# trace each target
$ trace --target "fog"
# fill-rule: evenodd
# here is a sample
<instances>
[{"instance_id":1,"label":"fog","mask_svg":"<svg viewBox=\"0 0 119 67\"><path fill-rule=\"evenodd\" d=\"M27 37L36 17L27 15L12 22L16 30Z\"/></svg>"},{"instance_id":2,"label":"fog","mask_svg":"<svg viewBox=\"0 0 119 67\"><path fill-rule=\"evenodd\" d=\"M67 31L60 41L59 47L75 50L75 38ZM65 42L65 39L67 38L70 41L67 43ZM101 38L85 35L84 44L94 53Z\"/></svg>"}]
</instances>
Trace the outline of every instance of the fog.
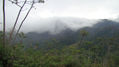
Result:
<instances>
[{"instance_id":1,"label":"fog","mask_svg":"<svg viewBox=\"0 0 119 67\"><path fill-rule=\"evenodd\" d=\"M80 28L87 26L91 26L96 23L100 19L110 19L114 20L119 17L119 7L118 9L119 3L118 5L119 0L45 0L45 3L43 4L36 4L35 7L36 9L33 8L28 17L24 23L22 28L21 31L23 31L25 33L33 31L41 33L42 32L49 31L53 33L57 33L64 29L69 28L75 31ZM19 8L20 7L18 7L7 0L6 1L6 17L7 31L9 31L11 30L18 12ZM19 23L23 18L25 15L27 7L25 7L22 12L22 14L19 20L18 24L16 28L17 29L20 23ZM0 0L0 18L2 19L2 0ZM2 25L0 24L0 30L2 29ZM0 21L2 24L2 20L1 19Z\"/></svg>"},{"instance_id":2,"label":"fog","mask_svg":"<svg viewBox=\"0 0 119 67\"><path fill-rule=\"evenodd\" d=\"M67 29L67 28L72 30L75 31L79 29L80 28L87 26L91 26L97 22L97 20L82 19L78 18L74 18L68 17L70 18L66 17L53 17L55 18L40 19L36 21L32 21L35 23L33 25L32 22L29 21L28 23L30 24L28 26L27 23L24 23L24 24L21 30L25 32L29 32L32 31L42 33L40 32L50 31L52 33L58 33L63 30Z\"/></svg>"}]
</instances>

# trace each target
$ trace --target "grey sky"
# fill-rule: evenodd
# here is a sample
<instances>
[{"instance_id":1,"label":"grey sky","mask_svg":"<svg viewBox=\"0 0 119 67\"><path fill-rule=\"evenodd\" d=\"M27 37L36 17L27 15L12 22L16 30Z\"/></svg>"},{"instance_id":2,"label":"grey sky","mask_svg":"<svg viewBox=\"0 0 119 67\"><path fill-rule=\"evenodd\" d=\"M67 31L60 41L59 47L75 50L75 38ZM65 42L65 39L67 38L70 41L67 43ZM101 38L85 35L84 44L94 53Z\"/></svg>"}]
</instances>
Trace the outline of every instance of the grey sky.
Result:
<instances>
[{"instance_id":1,"label":"grey sky","mask_svg":"<svg viewBox=\"0 0 119 67\"><path fill-rule=\"evenodd\" d=\"M38 17L48 18L46 17L68 17L66 16L71 17L76 17L83 18L94 19L109 18L115 17L119 15L119 0L46 0L46 2L45 3L41 5L42 4L37 4L36 7L37 9L36 10L32 10L31 15L30 13L31 17L35 18ZM17 8L18 7L12 7L15 6L10 4L12 3L7 3L7 10L8 14L15 14L15 12Z\"/></svg>"},{"instance_id":2,"label":"grey sky","mask_svg":"<svg viewBox=\"0 0 119 67\"><path fill-rule=\"evenodd\" d=\"M35 5L36 9L33 9L29 15L29 16L26 21L23 27L25 27L27 29L33 29L29 26L33 26L35 27L33 28L38 28L34 26L36 26L42 27L42 25L47 26L48 21L46 22L45 20L49 18L60 17L71 17L78 18L95 19L108 19L117 18L119 15L119 0L45 0L47 1L43 4L37 4ZM8 29L10 29L12 25L13 27L13 23L15 20L15 18L17 14L19 8L18 7L14 5L9 2L7 2L6 5L7 22ZM2 18L2 0L0 0L0 18ZM22 14L21 18L20 21L25 14L25 11L23 11ZM3 21L1 20L0 20L1 23Z\"/></svg>"},{"instance_id":3,"label":"grey sky","mask_svg":"<svg viewBox=\"0 0 119 67\"><path fill-rule=\"evenodd\" d=\"M56 16L65 17L69 16L67 17L77 17L82 18L95 19L110 18L114 18L118 16L119 14L119 0L47 0L45 4L41 6L39 5L41 7L37 8L38 9L34 12L33 10L34 14L36 12L35 16L44 17L54 17Z\"/></svg>"}]
</instances>

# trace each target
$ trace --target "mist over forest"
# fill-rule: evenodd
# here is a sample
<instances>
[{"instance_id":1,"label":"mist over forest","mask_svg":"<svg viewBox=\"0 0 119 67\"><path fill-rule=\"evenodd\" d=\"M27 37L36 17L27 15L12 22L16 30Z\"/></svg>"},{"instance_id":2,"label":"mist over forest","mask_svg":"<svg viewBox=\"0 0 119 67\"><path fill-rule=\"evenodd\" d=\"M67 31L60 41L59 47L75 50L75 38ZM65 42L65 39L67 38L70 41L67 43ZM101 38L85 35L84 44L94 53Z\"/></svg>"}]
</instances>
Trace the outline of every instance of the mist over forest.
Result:
<instances>
[{"instance_id":1,"label":"mist over forest","mask_svg":"<svg viewBox=\"0 0 119 67\"><path fill-rule=\"evenodd\" d=\"M0 67L119 67L119 6L119 0L0 0Z\"/></svg>"}]
</instances>

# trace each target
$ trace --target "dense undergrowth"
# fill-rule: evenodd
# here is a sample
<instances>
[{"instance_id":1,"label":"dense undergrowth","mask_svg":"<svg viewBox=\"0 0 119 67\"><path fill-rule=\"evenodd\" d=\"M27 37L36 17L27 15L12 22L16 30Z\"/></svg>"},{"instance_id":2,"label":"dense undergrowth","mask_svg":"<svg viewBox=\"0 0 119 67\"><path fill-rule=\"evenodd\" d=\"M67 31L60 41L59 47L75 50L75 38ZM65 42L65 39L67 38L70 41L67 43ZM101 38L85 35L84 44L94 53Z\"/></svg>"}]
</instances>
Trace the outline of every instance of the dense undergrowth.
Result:
<instances>
[{"instance_id":1,"label":"dense undergrowth","mask_svg":"<svg viewBox=\"0 0 119 67\"><path fill-rule=\"evenodd\" d=\"M49 48L48 50L48 47L43 49L39 49L38 45L30 46L28 48L22 43L18 43L14 45L10 45L2 46L2 38L0 41L0 67L119 67L119 46L118 39L114 38L98 38L92 41L83 41L82 44L80 43L73 44L68 46L65 46L59 49L55 48ZM51 46L53 46L52 44Z\"/></svg>"}]
</instances>

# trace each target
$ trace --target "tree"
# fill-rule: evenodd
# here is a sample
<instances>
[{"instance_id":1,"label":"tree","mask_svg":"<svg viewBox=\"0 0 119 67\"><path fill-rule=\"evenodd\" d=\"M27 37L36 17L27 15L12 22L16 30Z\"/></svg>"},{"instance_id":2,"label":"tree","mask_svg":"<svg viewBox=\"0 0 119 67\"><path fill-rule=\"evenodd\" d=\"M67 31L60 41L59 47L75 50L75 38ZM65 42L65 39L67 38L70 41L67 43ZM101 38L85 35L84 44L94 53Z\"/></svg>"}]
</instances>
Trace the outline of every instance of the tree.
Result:
<instances>
[{"instance_id":1,"label":"tree","mask_svg":"<svg viewBox=\"0 0 119 67\"><path fill-rule=\"evenodd\" d=\"M6 23L5 12L5 0L3 0L3 45L5 48L5 27Z\"/></svg>"},{"instance_id":2,"label":"tree","mask_svg":"<svg viewBox=\"0 0 119 67\"><path fill-rule=\"evenodd\" d=\"M84 30L81 30L80 33L81 37L79 43L79 45L82 45L82 43L86 35L87 37L88 33L88 32Z\"/></svg>"},{"instance_id":3,"label":"tree","mask_svg":"<svg viewBox=\"0 0 119 67\"><path fill-rule=\"evenodd\" d=\"M28 8L27 10L28 10L20 25L17 31L16 36L17 36L24 22L28 16L30 12L34 6L34 4L39 3L44 3L44 0L21 0L23 1L19 0L9 0L10 2L18 6L19 8L20 6L20 9L17 16L15 20L15 22L13 26L12 31L10 33L8 45L11 41L13 36L13 34L19 19L20 15L23 10L24 7L28 5L25 4L29 4L30 6L29 10ZM3 46L2 49L1 53L0 54L0 59L2 62L3 67L10 67L8 63L9 61L7 60L9 60L7 56L8 56L8 52L6 44L6 17L5 6L6 0L3 0L2 4L3 2L3 41L2 45L0 45L1 46Z\"/></svg>"},{"instance_id":4,"label":"tree","mask_svg":"<svg viewBox=\"0 0 119 67\"><path fill-rule=\"evenodd\" d=\"M17 36L24 22L28 16L30 12L36 3L44 3L44 0L22 0L24 1L18 0L9 0L10 2L18 6L19 8L20 6L20 9L15 20L15 22L13 26L12 30L9 37L9 44L13 38L13 34L15 30L17 24L22 11L23 11L23 8L27 6L26 4L30 5L30 8L26 10L28 10L25 16L21 22L21 23L15 35L14 39L16 39ZM21 4L22 2L22 6Z\"/></svg>"},{"instance_id":5,"label":"tree","mask_svg":"<svg viewBox=\"0 0 119 67\"><path fill-rule=\"evenodd\" d=\"M3 40L2 47L3 45L2 50L2 51L0 59L2 60L3 66L3 67L7 67L6 66L7 61L3 59L3 55L5 54L2 54L6 52L4 50L5 48L6 42L5 38L6 40L5 36L6 32L5 33L6 29L6 24L5 11L5 0L3 0Z\"/></svg>"},{"instance_id":6,"label":"tree","mask_svg":"<svg viewBox=\"0 0 119 67\"><path fill-rule=\"evenodd\" d=\"M114 44L115 39L113 37L108 39L107 40L107 45L106 43L107 47L106 54L104 58L104 65L105 67L109 67L109 60L111 55L111 51L112 47Z\"/></svg>"}]
</instances>

